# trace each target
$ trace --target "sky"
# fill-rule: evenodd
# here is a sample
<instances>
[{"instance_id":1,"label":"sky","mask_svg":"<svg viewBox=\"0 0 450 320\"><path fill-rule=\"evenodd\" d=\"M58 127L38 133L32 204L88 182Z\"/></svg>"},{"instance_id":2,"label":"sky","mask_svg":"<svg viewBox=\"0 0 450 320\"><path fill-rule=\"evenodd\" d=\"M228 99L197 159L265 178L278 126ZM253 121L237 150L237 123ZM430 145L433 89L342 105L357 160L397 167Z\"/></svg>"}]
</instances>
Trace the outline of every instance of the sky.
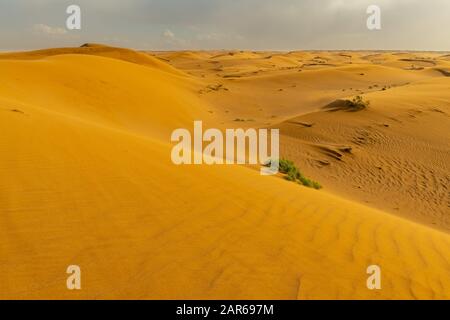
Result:
<instances>
[{"instance_id":1,"label":"sky","mask_svg":"<svg viewBox=\"0 0 450 320\"><path fill-rule=\"evenodd\" d=\"M144 50L244 49L255 50L328 50L423 50L450 51L450 0L167 0L0 0L0 50L24 50L53 47L79 46L87 41ZM67 7L74 4L81 8L81 30L70 30L66 29ZM369 5L378 5L381 9L381 30L368 30L366 22L369 16L366 11Z\"/></svg>"}]
</instances>

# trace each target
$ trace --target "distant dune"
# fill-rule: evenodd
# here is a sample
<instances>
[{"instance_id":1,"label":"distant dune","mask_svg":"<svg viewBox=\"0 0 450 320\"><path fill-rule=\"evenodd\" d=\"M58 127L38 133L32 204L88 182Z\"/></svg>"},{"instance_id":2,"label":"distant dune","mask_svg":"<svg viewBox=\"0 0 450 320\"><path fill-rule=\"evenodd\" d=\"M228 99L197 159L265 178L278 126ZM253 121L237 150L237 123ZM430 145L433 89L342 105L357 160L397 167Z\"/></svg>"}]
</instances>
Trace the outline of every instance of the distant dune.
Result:
<instances>
[{"instance_id":1,"label":"distant dune","mask_svg":"<svg viewBox=\"0 0 450 320\"><path fill-rule=\"evenodd\" d=\"M127 49L110 47L99 44L86 44L78 48L66 48L48 49L33 51L14 53L0 53L0 59L5 60L34 60L47 58L53 56L72 54L85 55L91 55L112 58L137 64L143 66L147 66L173 74L182 75L183 73L176 69L146 54Z\"/></svg>"},{"instance_id":2,"label":"distant dune","mask_svg":"<svg viewBox=\"0 0 450 320\"><path fill-rule=\"evenodd\" d=\"M389 53L298 52L284 53L258 52L142 52L91 44L80 48L52 49L31 52L0 54L0 248L0 298L157 299L450 299L450 196L448 188L450 180L450 79L438 70L450 70L449 61L434 53L410 53L399 56ZM208 125L221 127L279 127L282 132L282 155L294 160L303 172L324 184L324 191L311 190L275 177L263 177L253 168L242 166L174 166L170 160L170 132L179 127L190 128L194 120L201 119ZM347 99L360 94L371 102L369 109L356 112L332 111L322 108L339 99ZM83 291L66 290L66 266L76 264L82 268ZM382 290L370 291L366 285L368 265L379 265L382 270ZM420 58L434 63L415 63Z\"/></svg>"}]
</instances>

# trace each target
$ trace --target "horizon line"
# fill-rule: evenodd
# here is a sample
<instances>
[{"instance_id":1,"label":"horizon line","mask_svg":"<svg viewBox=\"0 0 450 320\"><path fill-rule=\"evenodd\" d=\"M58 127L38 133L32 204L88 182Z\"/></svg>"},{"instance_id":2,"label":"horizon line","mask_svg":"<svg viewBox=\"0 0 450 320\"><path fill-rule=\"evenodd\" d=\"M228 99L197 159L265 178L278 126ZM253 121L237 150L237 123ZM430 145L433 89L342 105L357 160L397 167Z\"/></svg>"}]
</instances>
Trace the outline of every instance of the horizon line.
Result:
<instances>
[{"instance_id":1,"label":"horizon line","mask_svg":"<svg viewBox=\"0 0 450 320\"><path fill-rule=\"evenodd\" d=\"M31 49L4 49L0 48L0 52L19 52L36 51L49 49L68 48L79 48L86 44L93 44L106 46L116 48L123 48L137 51L152 52L173 52L192 51L196 52L203 51L229 51L227 52L238 51L263 52L312 52L318 52L322 51L331 52L338 52L342 51L349 52L361 52L365 51L380 52L422 52L445 53L450 53L450 49L446 50L420 49L376 49L372 48L350 49L337 49L333 48L321 49L314 48L302 49L260 49L238 48L217 48L199 49L191 48L169 49L142 49L131 47L92 42L88 42L78 46L66 46L46 47L42 47Z\"/></svg>"}]
</instances>

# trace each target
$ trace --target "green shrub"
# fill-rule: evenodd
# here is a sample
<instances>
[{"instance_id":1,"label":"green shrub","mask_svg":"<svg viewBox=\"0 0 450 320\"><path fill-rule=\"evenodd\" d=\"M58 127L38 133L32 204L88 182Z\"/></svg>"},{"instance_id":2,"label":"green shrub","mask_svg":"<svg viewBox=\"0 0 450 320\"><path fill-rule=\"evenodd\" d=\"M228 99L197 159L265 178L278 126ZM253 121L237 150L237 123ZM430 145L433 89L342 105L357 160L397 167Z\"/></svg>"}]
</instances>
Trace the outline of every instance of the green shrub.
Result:
<instances>
[{"instance_id":1,"label":"green shrub","mask_svg":"<svg viewBox=\"0 0 450 320\"><path fill-rule=\"evenodd\" d=\"M322 186L317 182L307 178L303 176L302 175L299 179L299 183L307 187L316 189L318 190L322 188Z\"/></svg>"},{"instance_id":2,"label":"green shrub","mask_svg":"<svg viewBox=\"0 0 450 320\"><path fill-rule=\"evenodd\" d=\"M357 96L351 100L347 100L347 104L350 110L351 109L353 111L358 111L363 110L369 107L370 106L370 102L363 99L363 97L358 95L359 96Z\"/></svg>"},{"instance_id":3,"label":"green shrub","mask_svg":"<svg viewBox=\"0 0 450 320\"><path fill-rule=\"evenodd\" d=\"M288 174L289 172L297 170L296 166L295 165L292 161L283 159L282 158L279 162L279 171L284 174Z\"/></svg>"},{"instance_id":4,"label":"green shrub","mask_svg":"<svg viewBox=\"0 0 450 320\"><path fill-rule=\"evenodd\" d=\"M284 159L279 160L279 172L286 175L285 179L289 181L298 183L306 187L313 188L318 190L322 188L322 186L317 182L305 177L299 170L292 161ZM270 162L269 161L268 166L270 166Z\"/></svg>"}]
</instances>

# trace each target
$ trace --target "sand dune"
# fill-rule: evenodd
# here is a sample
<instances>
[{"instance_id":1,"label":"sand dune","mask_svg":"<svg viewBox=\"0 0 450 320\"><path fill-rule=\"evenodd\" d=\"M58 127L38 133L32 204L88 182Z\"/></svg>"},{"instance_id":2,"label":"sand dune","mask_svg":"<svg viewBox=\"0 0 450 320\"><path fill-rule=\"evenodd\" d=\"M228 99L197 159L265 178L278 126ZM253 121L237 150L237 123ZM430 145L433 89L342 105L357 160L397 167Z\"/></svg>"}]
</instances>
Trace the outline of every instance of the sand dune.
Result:
<instances>
[{"instance_id":1,"label":"sand dune","mask_svg":"<svg viewBox=\"0 0 450 320\"><path fill-rule=\"evenodd\" d=\"M64 48L48 49L33 51L13 53L0 53L0 60L34 60L46 58L53 56L72 54L85 55L91 55L111 58L151 67L159 70L178 75L183 75L183 73L167 64L163 63L158 59L152 57L146 54L128 49L111 47L98 44L85 44L78 48Z\"/></svg>"},{"instance_id":2,"label":"sand dune","mask_svg":"<svg viewBox=\"0 0 450 320\"><path fill-rule=\"evenodd\" d=\"M297 118L282 125L282 131L286 135L285 154L289 157L297 159L308 174L321 177L335 193L363 202L392 213L401 215L447 231L450 230L450 195L448 187L450 181L449 168L450 146L450 116L450 100L448 79L437 78L383 91L366 94L366 98L371 101L371 109L359 112L348 112L344 109L327 109ZM347 146L347 152L339 152L338 157L330 151L314 148L327 143L331 151L335 145ZM311 128L302 128L295 124L300 123L315 123ZM298 150L302 145L308 152Z\"/></svg>"},{"instance_id":3,"label":"sand dune","mask_svg":"<svg viewBox=\"0 0 450 320\"><path fill-rule=\"evenodd\" d=\"M322 181L327 188L346 198L447 231L450 231L450 194L448 188L450 180L450 149L449 144L450 84L447 77L448 62L441 53L419 52L291 52L286 54L278 53L261 53L260 58L246 59L244 69L239 58L234 66L230 60L228 68L247 70L253 65L259 67L265 58L280 56L299 61L297 68L287 69L278 64L254 74L242 73L240 77L229 79L214 73L205 78L207 82L218 83L229 90L202 92L201 98L209 103L220 107L216 112L222 116L224 126L273 126L282 130L282 152L285 157L295 160L305 173ZM369 109L359 113L347 112L338 103L360 94L372 103ZM195 65L178 65L176 61L171 61L173 65L196 75ZM234 119L244 119L248 121L235 123ZM315 60L316 68L310 69Z\"/></svg>"},{"instance_id":4,"label":"sand dune","mask_svg":"<svg viewBox=\"0 0 450 320\"><path fill-rule=\"evenodd\" d=\"M2 131L0 142L0 298L103 298L306 299L417 299L450 298L450 234L410 220L416 212L398 217L373 203L365 204L360 199L370 193L381 198L390 193L401 201L419 200L410 203L421 217L428 212L442 229L447 227L448 197L448 117L450 113L447 78L432 70L411 71L389 66L349 65L301 71L282 67L232 80L203 67L218 59L217 54L199 54L191 65L184 53L179 66L176 55L167 58L168 53L153 53L152 61L130 59L145 53L132 53L124 59L120 49L89 46L102 49L93 55L79 49L54 49L33 54L10 54L0 57L0 124ZM203 119L209 125L278 125L282 128L284 153L292 157L309 174L321 179L326 188L322 191L310 190L276 177L263 177L255 170L242 166L174 166L170 160L170 132L179 126L190 127L194 119ZM321 108L332 101L354 95L360 89L372 103L369 110L353 113L342 111L330 112ZM83 271L83 291L71 292L65 288L66 269L69 264L79 264ZM370 165L380 165L386 170L385 177L416 189L401 191L395 183L381 191L375 187L381 183L370 175ZM382 291L369 291L366 286L366 269L371 263L382 267ZM258 65L267 53L244 53L225 57L229 61L253 60ZM352 186L340 189L359 174L364 193L354 196ZM344 158L356 158L347 166L342 166L323 152L342 154ZM415 177L423 175L432 186L419 187L423 181L407 181L406 169ZM310 160L322 160L331 162L325 171L310 164ZM237 124L232 120L237 117L254 120ZM172 66L159 57L164 54ZM368 89L376 81L379 87ZM357 131L363 138L352 137Z\"/></svg>"},{"instance_id":5,"label":"sand dune","mask_svg":"<svg viewBox=\"0 0 450 320\"><path fill-rule=\"evenodd\" d=\"M42 109L102 125L128 130L132 132L159 136L165 138L176 128L190 125L197 116L204 118L210 117L202 103L194 93L202 86L193 80L166 72L167 67L142 65L109 58L88 55L80 54L60 54L36 60L0 60L2 71L0 94L0 100L4 101L1 107L5 109L19 109L27 113L32 113L32 109ZM178 94L174 95L175 90Z\"/></svg>"}]
</instances>

